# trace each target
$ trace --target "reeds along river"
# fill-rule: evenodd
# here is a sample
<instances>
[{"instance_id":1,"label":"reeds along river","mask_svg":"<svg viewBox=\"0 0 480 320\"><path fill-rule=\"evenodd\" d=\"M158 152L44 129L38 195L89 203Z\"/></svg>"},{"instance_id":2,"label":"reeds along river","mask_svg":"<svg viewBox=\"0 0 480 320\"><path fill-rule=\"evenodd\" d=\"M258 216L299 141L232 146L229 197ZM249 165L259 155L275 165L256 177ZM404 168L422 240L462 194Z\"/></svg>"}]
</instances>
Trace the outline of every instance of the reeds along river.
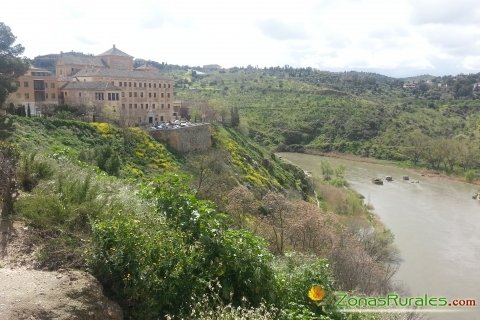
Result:
<instances>
[{"instance_id":1,"label":"reeds along river","mask_svg":"<svg viewBox=\"0 0 480 320\"><path fill-rule=\"evenodd\" d=\"M341 164L346 166L346 178L352 188L365 196L365 201L373 205L375 212L383 222L393 233L403 261L396 276L396 281L401 282L412 296L428 294L434 296L455 299L461 298L476 299L477 307L451 313L429 313L426 319L480 319L480 254L480 201L471 199L473 195L480 187L439 177L425 177L411 171L392 166L311 155L290 153L278 154L305 170L311 171L313 175L321 176L320 160L327 160L334 166ZM378 185L373 184L371 179L377 177L385 178L385 176L392 176L394 181ZM401 180L403 175L408 175L413 180L418 180L419 184Z\"/></svg>"}]
</instances>

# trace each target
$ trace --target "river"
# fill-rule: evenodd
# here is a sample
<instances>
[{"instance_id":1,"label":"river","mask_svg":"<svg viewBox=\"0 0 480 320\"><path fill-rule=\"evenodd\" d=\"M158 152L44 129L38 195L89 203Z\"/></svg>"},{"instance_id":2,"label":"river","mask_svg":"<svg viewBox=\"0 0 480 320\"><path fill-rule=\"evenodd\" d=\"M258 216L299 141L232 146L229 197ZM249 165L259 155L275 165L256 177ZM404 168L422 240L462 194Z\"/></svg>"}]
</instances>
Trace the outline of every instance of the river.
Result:
<instances>
[{"instance_id":1,"label":"river","mask_svg":"<svg viewBox=\"0 0 480 320\"><path fill-rule=\"evenodd\" d=\"M426 319L480 319L480 254L480 201L472 200L472 195L480 187L439 177L425 177L412 171L393 166L334 158L327 158L313 155L290 153L280 153L279 155L317 176L321 176L320 160L327 160L334 166L342 164L346 167L346 178L352 188L365 196L365 201L370 203L381 220L393 233L403 261L396 276L396 281L401 282L412 296L422 296L426 294L439 297L446 297L450 300L457 299L476 299L477 307L471 308L464 308L454 313L429 313ZM374 184L370 181L374 176L383 178L388 175L394 178L394 182L385 182L383 186ZM403 175L408 175L411 180L418 180L419 184L401 180Z\"/></svg>"}]
</instances>

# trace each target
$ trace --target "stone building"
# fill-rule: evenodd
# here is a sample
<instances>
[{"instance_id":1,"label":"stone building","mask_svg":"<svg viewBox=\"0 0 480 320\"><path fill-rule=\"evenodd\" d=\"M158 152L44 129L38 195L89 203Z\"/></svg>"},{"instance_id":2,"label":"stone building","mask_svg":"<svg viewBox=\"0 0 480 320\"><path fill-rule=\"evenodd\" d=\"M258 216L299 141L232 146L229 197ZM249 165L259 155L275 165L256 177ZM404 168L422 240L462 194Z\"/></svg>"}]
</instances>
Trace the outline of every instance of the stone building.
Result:
<instances>
[{"instance_id":1,"label":"stone building","mask_svg":"<svg viewBox=\"0 0 480 320\"><path fill-rule=\"evenodd\" d=\"M118 49L114 45L111 49L97 56L74 53L62 53L58 56L55 67L55 76L46 70L42 71L45 77L43 86L39 81L35 82L33 78L29 79L29 86L25 87L21 86L24 77L30 76L34 69L17 81L20 82L19 90L11 95L20 98L25 97L25 99L13 99L9 102L15 105L37 104L41 102L57 104L76 105L84 106L93 119L116 120L128 125L143 125L163 121L170 121L178 118L178 112L174 108L174 81L162 75L158 69L145 65L134 69L133 57ZM32 88L37 88L35 92L31 91ZM44 93L40 94L41 88Z\"/></svg>"},{"instance_id":2,"label":"stone building","mask_svg":"<svg viewBox=\"0 0 480 320\"><path fill-rule=\"evenodd\" d=\"M24 106L26 114L30 113L32 115L39 115L42 105L50 104L51 105L58 104L58 86L55 75L54 75L48 70L31 67L24 75L19 77L15 82L17 89L17 91L10 94L5 102L7 106L13 107Z\"/></svg>"}]
</instances>

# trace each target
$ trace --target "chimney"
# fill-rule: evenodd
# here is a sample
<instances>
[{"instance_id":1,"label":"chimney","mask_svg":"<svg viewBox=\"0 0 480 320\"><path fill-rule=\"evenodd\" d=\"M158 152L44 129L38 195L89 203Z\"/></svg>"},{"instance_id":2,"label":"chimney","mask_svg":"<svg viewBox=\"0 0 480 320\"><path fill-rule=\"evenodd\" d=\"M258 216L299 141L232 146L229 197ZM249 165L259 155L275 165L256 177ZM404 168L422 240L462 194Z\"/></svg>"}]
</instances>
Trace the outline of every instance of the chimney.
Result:
<instances>
[{"instance_id":1,"label":"chimney","mask_svg":"<svg viewBox=\"0 0 480 320\"><path fill-rule=\"evenodd\" d=\"M113 44L113 49L115 49L115 44Z\"/></svg>"}]
</instances>

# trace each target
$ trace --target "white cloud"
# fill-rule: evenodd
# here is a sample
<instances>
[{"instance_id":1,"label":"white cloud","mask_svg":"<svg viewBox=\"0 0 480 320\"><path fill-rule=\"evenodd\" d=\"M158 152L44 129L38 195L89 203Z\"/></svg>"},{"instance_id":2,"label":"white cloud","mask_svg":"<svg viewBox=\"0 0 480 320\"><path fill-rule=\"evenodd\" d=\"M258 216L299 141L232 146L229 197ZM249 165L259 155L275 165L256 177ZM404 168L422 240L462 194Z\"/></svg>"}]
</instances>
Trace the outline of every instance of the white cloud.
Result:
<instances>
[{"instance_id":1,"label":"white cloud","mask_svg":"<svg viewBox=\"0 0 480 320\"><path fill-rule=\"evenodd\" d=\"M96 54L105 51L113 44L133 56L179 64L197 65L217 63L226 67L242 65L270 66L274 65L311 66L326 70L374 70L381 73L395 75L409 75L428 72L437 75L445 73L480 72L480 26L480 9L475 0L399 0L395 1L373 0L308 0L286 1L260 0L203 0L139 0L135 2L116 2L87 0L72 2L49 0L36 1L18 0L2 4L2 12L6 23L26 48L25 55L32 57L42 54L73 50Z\"/></svg>"}]
</instances>

